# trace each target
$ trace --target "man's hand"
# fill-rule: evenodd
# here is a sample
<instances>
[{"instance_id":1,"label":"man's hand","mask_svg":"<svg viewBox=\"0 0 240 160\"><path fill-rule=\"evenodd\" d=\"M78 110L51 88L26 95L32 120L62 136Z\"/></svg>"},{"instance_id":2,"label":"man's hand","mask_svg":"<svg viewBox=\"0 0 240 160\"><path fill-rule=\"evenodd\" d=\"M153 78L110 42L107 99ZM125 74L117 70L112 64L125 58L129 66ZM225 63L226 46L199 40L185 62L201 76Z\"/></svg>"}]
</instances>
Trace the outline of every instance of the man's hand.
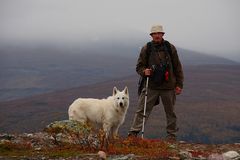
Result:
<instances>
[{"instance_id":1,"label":"man's hand","mask_svg":"<svg viewBox=\"0 0 240 160\"><path fill-rule=\"evenodd\" d=\"M147 68L147 69L144 70L144 75L146 76L150 76L152 73L152 69Z\"/></svg>"},{"instance_id":2,"label":"man's hand","mask_svg":"<svg viewBox=\"0 0 240 160\"><path fill-rule=\"evenodd\" d=\"M175 90L176 95L177 95L181 94L182 90L180 87L176 87Z\"/></svg>"}]
</instances>

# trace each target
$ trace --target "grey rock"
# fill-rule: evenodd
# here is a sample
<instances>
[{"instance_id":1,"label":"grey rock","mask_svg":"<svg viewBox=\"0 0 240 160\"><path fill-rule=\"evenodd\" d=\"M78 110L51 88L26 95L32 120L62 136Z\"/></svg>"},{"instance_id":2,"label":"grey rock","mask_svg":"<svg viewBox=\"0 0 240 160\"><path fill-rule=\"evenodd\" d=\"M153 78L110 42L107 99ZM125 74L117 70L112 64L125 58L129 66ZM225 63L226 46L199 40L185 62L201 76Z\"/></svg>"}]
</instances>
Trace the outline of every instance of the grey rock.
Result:
<instances>
[{"instance_id":1,"label":"grey rock","mask_svg":"<svg viewBox=\"0 0 240 160\"><path fill-rule=\"evenodd\" d=\"M135 155L133 154L130 154L126 155L121 155L123 156L119 155L115 157L111 158L111 160L131 160L135 158Z\"/></svg>"},{"instance_id":2,"label":"grey rock","mask_svg":"<svg viewBox=\"0 0 240 160\"><path fill-rule=\"evenodd\" d=\"M191 160L192 158L192 154L190 152L186 151L180 151L179 154L180 158L186 160Z\"/></svg>"},{"instance_id":3,"label":"grey rock","mask_svg":"<svg viewBox=\"0 0 240 160\"><path fill-rule=\"evenodd\" d=\"M215 153L217 154L212 154L208 156L208 160L223 160L223 156L220 154L219 154Z\"/></svg>"},{"instance_id":4,"label":"grey rock","mask_svg":"<svg viewBox=\"0 0 240 160\"><path fill-rule=\"evenodd\" d=\"M5 140L11 140L15 139L15 136L11 134L0 134L0 140L4 139Z\"/></svg>"},{"instance_id":5,"label":"grey rock","mask_svg":"<svg viewBox=\"0 0 240 160\"><path fill-rule=\"evenodd\" d=\"M9 143L12 141L3 139L1 141L0 139L0 144L4 144Z\"/></svg>"},{"instance_id":6,"label":"grey rock","mask_svg":"<svg viewBox=\"0 0 240 160\"><path fill-rule=\"evenodd\" d=\"M238 152L234 151L229 151L222 154L224 160L240 160L240 156Z\"/></svg>"}]
</instances>

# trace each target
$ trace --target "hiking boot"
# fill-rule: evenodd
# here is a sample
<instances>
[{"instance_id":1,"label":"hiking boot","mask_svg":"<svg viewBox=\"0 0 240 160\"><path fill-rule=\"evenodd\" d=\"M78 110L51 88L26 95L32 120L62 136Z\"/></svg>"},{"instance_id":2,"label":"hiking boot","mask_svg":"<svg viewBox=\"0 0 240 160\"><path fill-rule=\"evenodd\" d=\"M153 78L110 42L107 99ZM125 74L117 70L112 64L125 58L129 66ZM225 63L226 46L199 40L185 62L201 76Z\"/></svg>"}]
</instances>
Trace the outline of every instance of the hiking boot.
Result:
<instances>
[{"instance_id":1,"label":"hiking boot","mask_svg":"<svg viewBox=\"0 0 240 160\"><path fill-rule=\"evenodd\" d=\"M137 137L137 136L139 132L135 131L130 131L128 134L128 138L133 137Z\"/></svg>"}]
</instances>

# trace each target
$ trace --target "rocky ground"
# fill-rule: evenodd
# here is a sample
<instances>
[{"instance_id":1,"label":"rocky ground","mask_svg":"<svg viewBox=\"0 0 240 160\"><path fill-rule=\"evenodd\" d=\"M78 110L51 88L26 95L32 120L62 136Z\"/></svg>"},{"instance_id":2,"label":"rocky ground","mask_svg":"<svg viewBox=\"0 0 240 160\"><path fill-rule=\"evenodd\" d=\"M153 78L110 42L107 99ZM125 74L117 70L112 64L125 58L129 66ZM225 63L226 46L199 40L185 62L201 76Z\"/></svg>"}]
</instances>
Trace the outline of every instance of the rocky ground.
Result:
<instances>
[{"instance_id":1,"label":"rocky ground","mask_svg":"<svg viewBox=\"0 0 240 160\"><path fill-rule=\"evenodd\" d=\"M172 142L161 140L155 140L136 138L118 138L111 143L108 149L102 149L100 140L103 133L94 131L92 128L75 121L67 121L59 121L49 124L42 132L34 133L11 134L1 133L0 136L0 159L21 159L26 160L30 159L37 160L43 160L47 159L62 160L82 159L86 160L101 159L124 160L131 159L170 159L174 160L187 159L204 160L208 159L213 160L223 160L227 159L236 160L240 160L240 143L215 145L199 144L193 144L181 141L179 142Z\"/></svg>"}]
</instances>

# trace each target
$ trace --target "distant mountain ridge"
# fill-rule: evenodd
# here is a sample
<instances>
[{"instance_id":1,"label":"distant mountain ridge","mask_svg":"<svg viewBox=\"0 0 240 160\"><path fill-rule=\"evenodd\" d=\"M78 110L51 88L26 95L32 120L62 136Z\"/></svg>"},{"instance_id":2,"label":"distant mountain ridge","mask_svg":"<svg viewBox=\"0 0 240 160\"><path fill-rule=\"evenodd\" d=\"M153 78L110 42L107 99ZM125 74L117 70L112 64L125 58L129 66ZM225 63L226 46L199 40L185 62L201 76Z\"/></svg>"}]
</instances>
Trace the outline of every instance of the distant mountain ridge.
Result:
<instances>
[{"instance_id":1,"label":"distant mountain ridge","mask_svg":"<svg viewBox=\"0 0 240 160\"><path fill-rule=\"evenodd\" d=\"M145 43L122 43L115 41L110 42L92 43L91 44L96 47L91 47L90 42L87 46L74 48L70 46L37 45L27 46L22 45L16 46L0 47L0 94L0 101L11 100L26 97L37 94L45 93L58 90L81 86L103 81L135 74L135 67L138 55L141 47L136 45L143 44ZM178 48L179 55L183 65L224 64L233 65L238 63L224 58L203 54L196 52Z\"/></svg>"},{"instance_id":2,"label":"distant mountain ridge","mask_svg":"<svg viewBox=\"0 0 240 160\"><path fill-rule=\"evenodd\" d=\"M226 58L221 57L199 52L187 50L185 49L179 48L177 49L180 57L184 65L203 65L216 64L233 65L240 64L240 63Z\"/></svg>"}]
</instances>

